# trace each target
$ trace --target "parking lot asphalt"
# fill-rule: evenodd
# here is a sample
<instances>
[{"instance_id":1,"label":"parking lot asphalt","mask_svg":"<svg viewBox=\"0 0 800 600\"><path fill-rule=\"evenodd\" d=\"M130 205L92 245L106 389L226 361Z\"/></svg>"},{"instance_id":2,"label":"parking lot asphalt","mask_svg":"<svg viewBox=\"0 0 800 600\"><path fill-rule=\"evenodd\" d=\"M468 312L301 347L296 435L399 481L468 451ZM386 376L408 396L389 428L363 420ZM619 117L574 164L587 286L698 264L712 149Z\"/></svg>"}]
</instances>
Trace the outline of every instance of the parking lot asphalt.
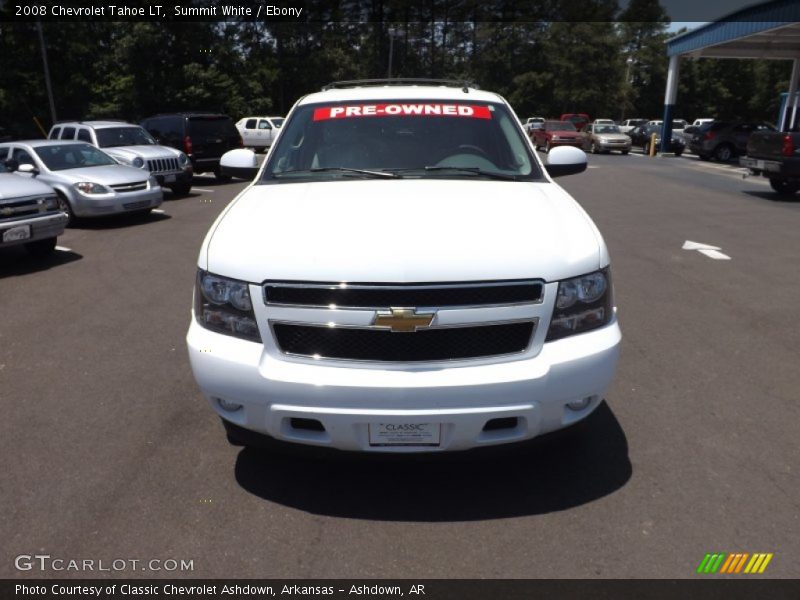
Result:
<instances>
[{"instance_id":1,"label":"parking lot asphalt","mask_svg":"<svg viewBox=\"0 0 800 600\"><path fill-rule=\"evenodd\" d=\"M800 447L797 442L800 405L800 330L796 319L800 286L800 202L779 201L763 180L742 179L738 167L701 163L695 157L591 156L587 172L560 180L597 223L610 249L624 345L619 370L605 402L583 427L496 452L427 459L360 459L261 452L228 446L221 426L193 383L185 347L197 251L211 222L245 183L216 184L212 178L197 177L191 197L165 200L162 213L139 219L107 219L67 230L54 257L40 265L16 247L0 251L0 398L4 413L0 429L3 480L0 519L0 577L162 576L213 577L520 577L691 577L707 552L774 552L765 577L794 577L800 549ZM192 559L193 571L170 573L130 570L109 573L17 571L14 556L39 553L67 559ZM714 246L731 259L722 261L683 247L686 240Z\"/></svg>"}]
</instances>

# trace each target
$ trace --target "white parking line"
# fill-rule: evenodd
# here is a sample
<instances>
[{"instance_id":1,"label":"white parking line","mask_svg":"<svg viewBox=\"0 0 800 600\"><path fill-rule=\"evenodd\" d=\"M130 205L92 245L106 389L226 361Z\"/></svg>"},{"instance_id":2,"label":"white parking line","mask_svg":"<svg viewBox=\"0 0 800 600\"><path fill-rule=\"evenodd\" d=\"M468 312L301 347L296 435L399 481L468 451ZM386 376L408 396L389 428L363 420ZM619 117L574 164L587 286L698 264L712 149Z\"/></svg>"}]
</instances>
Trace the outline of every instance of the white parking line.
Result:
<instances>
[{"instance_id":1,"label":"white parking line","mask_svg":"<svg viewBox=\"0 0 800 600\"><path fill-rule=\"evenodd\" d=\"M195 191L206 193L213 193L217 190L203 188L193 187L192 186L192 190Z\"/></svg>"},{"instance_id":2,"label":"white parking line","mask_svg":"<svg viewBox=\"0 0 800 600\"><path fill-rule=\"evenodd\" d=\"M152 209L151 211L152 213L161 214L165 214L165 211L161 209Z\"/></svg>"},{"instance_id":3,"label":"white parking line","mask_svg":"<svg viewBox=\"0 0 800 600\"><path fill-rule=\"evenodd\" d=\"M63 252L72 252L72 250L70 248L62 246L57 245L55 248L55 250Z\"/></svg>"}]
</instances>

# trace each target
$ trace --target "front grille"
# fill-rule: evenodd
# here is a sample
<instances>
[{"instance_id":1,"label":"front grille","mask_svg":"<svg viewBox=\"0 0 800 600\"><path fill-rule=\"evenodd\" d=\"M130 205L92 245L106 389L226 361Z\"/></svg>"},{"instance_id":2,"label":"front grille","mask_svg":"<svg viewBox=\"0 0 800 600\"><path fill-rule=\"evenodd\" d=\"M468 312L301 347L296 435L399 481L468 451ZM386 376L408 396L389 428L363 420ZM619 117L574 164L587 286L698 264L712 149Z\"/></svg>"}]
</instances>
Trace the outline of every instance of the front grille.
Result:
<instances>
[{"instance_id":1,"label":"front grille","mask_svg":"<svg viewBox=\"0 0 800 600\"><path fill-rule=\"evenodd\" d=\"M121 193L140 191L147 189L147 181L140 182L113 185L109 186L114 190Z\"/></svg>"},{"instance_id":2,"label":"front grille","mask_svg":"<svg viewBox=\"0 0 800 600\"><path fill-rule=\"evenodd\" d=\"M541 282L526 280L477 283L417 284L349 284L327 283L269 282L264 285L264 296L266 304L327 307L334 305L339 308L437 307L486 306L541 302L543 287Z\"/></svg>"},{"instance_id":3,"label":"front grille","mask_svg":"<svg viewBox=\"0 0 800 600\"><path fill-rule=\"evenodd\" d=\"M179 170L178 158L160 158L158 159L152 159L147 161L147 167L149 171L153 173L170 172Z\"/></svg>"},{"instance_id":4,"label":"front grille","mask_svg":"<svg viewBox=\"0 0 800 600\"><path fill-rule=\"evenodd\" d=\"M46 197L33 197L4 202L0 203L0 220L11 220L41 214L47 212L46 201Z\"/></svg>"},{"instance_id":5,"label":"front grille","mask_svg":"<svg viewBox=\"0 0 800 600\"><path fill-rule=\"evenodd\" d=\"M124 203L123 205L124 209L133 210L144 208L150 206L150 200L144 200L140 201L128 203Z\"/></svg>"},{"instance_id":6,"label":"front grille","mask_svg":"<svg viewBox=\"0 0 800 600\"><path fill-rule=\"evenodd\" d=\"M497 356L524 352L528 348L534 329L533 321L526 321L491 325L455 327L424 329L413 333L397 333L383 330L277 323L273 323L273 330L278 347L284 353L308 357L370 361L387 361L408 362L437 361Z\"/></svg>"}]
</instances>

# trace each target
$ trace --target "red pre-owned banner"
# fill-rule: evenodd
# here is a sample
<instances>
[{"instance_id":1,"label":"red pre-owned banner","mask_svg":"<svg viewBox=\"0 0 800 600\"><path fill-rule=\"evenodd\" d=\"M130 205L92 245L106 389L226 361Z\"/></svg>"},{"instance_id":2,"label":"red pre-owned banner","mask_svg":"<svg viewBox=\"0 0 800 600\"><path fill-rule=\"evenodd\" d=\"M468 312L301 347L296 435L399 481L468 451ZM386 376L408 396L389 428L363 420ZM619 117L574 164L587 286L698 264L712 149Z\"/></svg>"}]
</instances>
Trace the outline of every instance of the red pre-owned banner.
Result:
<instances>
[{"instance_id":1,"label":"red pre-owned banner","mask_svg":"<svg viewBox=\"0 0 800 600\"><path fill-rule=\"evenodd\" d=\"M393 103L391 104L374 104L344 105L318 108L314 109L313 120L316 121L347 118L383 116L437 116L462 117L484 119L491 119L491 113L488 106L456 104L424 103Z\"/></svg>"}]
</instances>

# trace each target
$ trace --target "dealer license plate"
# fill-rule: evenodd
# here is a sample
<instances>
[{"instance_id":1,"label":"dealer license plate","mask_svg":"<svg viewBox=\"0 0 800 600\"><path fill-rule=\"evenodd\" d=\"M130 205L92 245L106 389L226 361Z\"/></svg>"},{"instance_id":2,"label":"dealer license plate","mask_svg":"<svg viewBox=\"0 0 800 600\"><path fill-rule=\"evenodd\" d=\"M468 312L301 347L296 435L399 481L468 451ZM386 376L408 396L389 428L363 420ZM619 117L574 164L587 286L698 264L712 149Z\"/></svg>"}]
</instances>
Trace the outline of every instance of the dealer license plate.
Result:
<instances>
[{"instance_id":1,"label":"dealer license plate","mask_svg":"<svg viewBox=\"0 0 800 600\"><path fill-rule=\"evenodd\" d=\"M30 225L13 227L3 232L2 237L2 242L10 242L29 239L31 235L30 230Z\"/></svg>"},{"instance_id":2,"label":"dealer license plate","mask_svg":"<svg viewBox=\"0 0 800 600\"><path fill-rule=\"evenodd\" d=\"M369 425L369 442L371 446L440 446L441 424L437 423L374 423Z\"/></svg>"},{"instance_id":3,"label":"dealer license plate","mask_svg":"<svg viewBox=\"0 0 800 600\"><path fill-rule=\"evenodd\" d=\"M176 181L176 176L175 174L165 175L165 183L171 183Z\"/></svg>"}]
</instances>

